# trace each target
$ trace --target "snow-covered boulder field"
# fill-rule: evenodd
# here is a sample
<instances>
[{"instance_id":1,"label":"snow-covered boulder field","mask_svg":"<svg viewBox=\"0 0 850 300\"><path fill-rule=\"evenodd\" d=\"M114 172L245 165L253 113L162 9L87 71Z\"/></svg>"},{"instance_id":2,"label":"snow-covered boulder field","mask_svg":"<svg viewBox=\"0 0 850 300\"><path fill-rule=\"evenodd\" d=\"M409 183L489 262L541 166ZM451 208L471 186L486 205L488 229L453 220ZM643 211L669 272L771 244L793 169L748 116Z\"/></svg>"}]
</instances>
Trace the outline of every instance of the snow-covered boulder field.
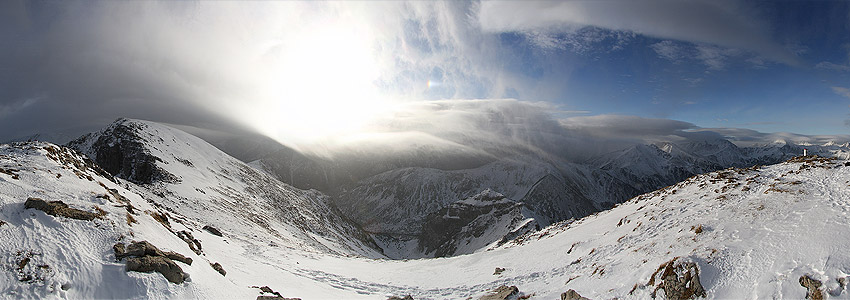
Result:
<instances>
[{"instance_id":1,"label":"snow-covered boulder field","mask_svg":"<svg viewBox=\"0 0 850 300\"><path fill-rule=\"evenodd\" d=\"M121 119L110 127L78 140L69 148L38 142L0 145L0 298L141 298L254 299L261 296L309 299L381 299L410 295L415 299L463 299L502 295L516 298L559 299L580 295L592 299L705 298L716 299L801 299L806 298L847 299L850 264L850 167L846 161L809 156L770 166L724 170L696 176L581 219L559 222L470 254L444 258L405 260L387 260L370 236L345 218L320 191L295 189L232 158L195 137L160 124ZM509 211L510 220L526 220L521 207L497 194L461 200L440 215L459 216L459 212L491 206ZM501 222L496 214L475 224L503 223L524 226L527 222ZM459 238L473 236L485 227L463 227Z\"/></svg>"}]
</instances>

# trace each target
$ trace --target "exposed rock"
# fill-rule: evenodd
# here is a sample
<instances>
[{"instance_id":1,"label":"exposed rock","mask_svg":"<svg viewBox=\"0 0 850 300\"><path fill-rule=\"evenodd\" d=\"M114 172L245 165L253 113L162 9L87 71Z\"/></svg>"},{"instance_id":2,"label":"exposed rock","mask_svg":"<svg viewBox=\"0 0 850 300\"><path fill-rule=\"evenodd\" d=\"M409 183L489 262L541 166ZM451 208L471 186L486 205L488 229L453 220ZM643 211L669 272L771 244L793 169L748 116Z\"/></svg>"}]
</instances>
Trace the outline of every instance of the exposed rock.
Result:
<instances>
[{"instance_id":1,"label":"exposed rock","mask_svg":"<svg viewBox=\"0 0 850 300\"><path fill-rule=\"evenodd\" d=\"M434 257L446 257L458 254L458 246L465 240L471 240L481 237L486 233L494 229L495 225L505 221L511 222L510 228L515 228L527 218L522 214L524 204L509 199L498 193L486 190L464 200L454 202L443 208L427 215L422 226L422 231L419 235L418 250L426 254L433 253ZM504 233L511 235L510 231ZM484 243L488 244L496 240Z\"/></svg>"},{"instance_id":2,"label":"exposed rock","mask_svg":"<svg viewBox=\"0 0 850 300\"><path fill-rule=\"evenodd\" d=\"M186 242L190 249L197 254L200 255L202 254L202 249L201 244L199 240L195 239L191 233L184 230L182 231L177 232L177 236L183 240L185 242Z\"/></svg>"},{"instance_id":3,"label":"exposed rock","mask_svg":"<svg viewBox=\"0 0 850 300\"><path fill-rule=\"evenodd\" d=\"M706 293L699 280L699 268L694 262L677 262L678 257L660 265L658 269L653 273L648 284L651 286L657 284L657 288L650 294L654 299L656 296L656 292L660 289L664 291L665 295L665 299L675 300L694 299L697 297L705 297Z\"/></svg>"},{"instance_id":4,"label":"exposed rock","mask_svg":"<svg viewBox=\"0 0 850 300\"><path fill-rule=\"evenodd\" d=\"M223 268L221 264L217 262L209 264L212 266L213 270L214 269L223 276L226 276L226 272Z\"/></svg>"},{"instance_id":5,"label":"exposed rock","mask_svg":"<svg viewBox=\"0 0 850 300\"><path fill-rule=\"evenodd\" d=\"M589 298L583 297L573 289L569 289L568 291L561 294L560 299L563 300L590 300Z\"/></svg>"},{"instance_id":6,"label":"exposed rock","mask_svg":"<svg viewBox=\"0 0 850 300\"><path fill-rule=\"evenodd\" d=\"M403 297L393 296L389 297L387 300L414 300L414 299L411 295L407 295Z\"/></svg>"},{"instance_id":7,"label":"exposed rock","mask_svg":"<svg viewBox=\"0 0 850 300\"><path fill-rule=\"evenodd\" d=\"M100 216L98 214L71 208L66 204L61 201L52 201L48 202L39 198L29 197L25 203L25 209L33 208L44 212L50 215L66 217L74 219L90 221Z\"/></svg>"},{"instance_id":8,"label":"exposed rock","mask_svg":"<svg viewBox=\"0 0 850 300\"><path fill-rule=\"evenodd\" d=\"M516 286L512 286L508 287L503 285L498 287L492 293L483 296L478 299L481 300L501 300L512 299L516 298L519 294L519 290Z\"/></svg>"},{"instance_id":9,"label":"exposed rock","mask_svg":"<svg viewBox=\"0 0 850 300\"><path fill-rule=\"evenodd\" d=\"M93 158L95 162L111 175L123 178L135 183L146 184L157 182L177 182L178 178L156 165L161 159L153 155L145 148L144 139L139 133L143 130L146 125L125 119L119 119L98 135L89 134L68 143L68 146L86 154ZM87 149L86 145L91 145L91 149Z\"/></svg>"},{"instance_id":10,"label":"exposed rock","mask_svg":"<svg viewBox=\"0 0 850 300\"><path fill-rule=\"evenodd\" d=\"M277 296L281 296L280 293L277 292L271 289L270 287L266 286L259 287L257 286L252 286L252 288L256 288L260 289L262 293L266 293L273 294Z\"/></svg>"},{"instance_id":11,"label":"exposed rock","mask_svg":"<svg viewBox=\"0 0 850 300\"><path fill-rule=\"evenodd\" d=\"M160 256L146 256L142 257L131 257L127 258L126 270L128 271L145 272L143 273L157 272L161 274L169 281L173 283L179 284L184 282L186 276L180 267L171 260L166 257Z\"/></svg>"},{"instance_id":12,"label":"exposed rock","mask_svg":"<svg viewBox=\"0 0 850 300\"><path fill-rule=\"evenodd\" d=\"M12 179L19 180L19 175L15 173L20 171L19 170L13 169L6 169L0 168L0 173L3 173L11 176Z\"/></svg>"},{"instance_id":13,"label":"exposed rock","mask_svg":"<svg viewBox=\"0 0 850 300\"><path fill-rule=\"evenodd\" d=\"M123 255L119 259L124 257L131 256L141 257L144 256L166 256L163 252L153 245L146 241L139 242L134 242L127 246L125 251Z\"/></svg>"},{"instance_id":14,"label":"exposed rock","mask_svg":"<svg viewBox=\"0 0 850 300\"><path fill-rule=\"evenodd\" d=\"M224 235L216 228L208 225L207 225L202 228L203 229L214 235L221 237Z\"/></svg>"},{"instance_id":15,"label":"exposed rock","mask_svg":"<svg viewBox=\"0 0 850 300\"><path fill-rule=\"evenodd\" d=\"M175 252L163 252L153 245L146 241L134 242L127 246L122 243L117 243L112 247L118 260L125 258L127 263L125 270L149 273L154 271L162 274L169 281L177 284L184 282L188 275L172 260L176 260L191 265L192 259Z\"/></svg>"},{"instance_id":16,"label":"exposed rock","mask_svg":"<svg viewBox=\"0 0 850 300\"><path fill-rule=\"evenodd\" d=\"M806 299L820 300L824 299L823 294L820 288L823 284L818 280L814 279L808 275L805 275L800 277L799 281L801 285L807 289Z\"/></svg>"},{"instance_id":17,"label":"exposed rock","mask_svg":"<svg viewBox=\"0 0 850 300\"><path fill-rule=\"evenodd\" d=\"M493 275L499 275L507 269L504 268L496 267L494 272Z\"/></svg>"},{"instance_id":18,"label":"exposed rock","mask_svg":"<svg viewBox=\"0 0 850 300\"><path fill-rule=\"evenodd\" d=\"M126 256L125 245L122 243L117 243L113 246L113 250L116 257L116 260L120 260L119 261L124 257Z\"/></svg>"},{"instance_id":19,"label":"exposed rock","mask_svg":"<svg viewBox=\"0 0 850 300\"><path fill-rule=\"evenodd\" d=\"M250 286L253 288L257 288L261 290L261 295L256 298L256 299L261 300L266 299L264 300L269 300L273 299L278 300L300 300L300 298L287 298L283 297L280 293L273 290L270 287L266 286L258 287L260 286ZM270 295L262 295L264 294L272 294Z\"/></svg>"},{"instance_id":20,"label":"exposed rock","mask_svg":"<svg viewBox=\"0 0 850 300\"><path fill-rule=\"evenodd\" d=\"M181 254L174 252L164 252L164 256L172 260L182 262L188 265L192 265L193 259L185 256Z\"/></svg>"},{"instance_id":21,"label":"exposed rock","mask_svg":"<svg viewBox=\"0 0 850 300\"><path fill-rule=\"evenodd\" d=\"M6 224L8 224L4 221L0 220L0 226L2 226Z\"/></svg>"}]
</instances>

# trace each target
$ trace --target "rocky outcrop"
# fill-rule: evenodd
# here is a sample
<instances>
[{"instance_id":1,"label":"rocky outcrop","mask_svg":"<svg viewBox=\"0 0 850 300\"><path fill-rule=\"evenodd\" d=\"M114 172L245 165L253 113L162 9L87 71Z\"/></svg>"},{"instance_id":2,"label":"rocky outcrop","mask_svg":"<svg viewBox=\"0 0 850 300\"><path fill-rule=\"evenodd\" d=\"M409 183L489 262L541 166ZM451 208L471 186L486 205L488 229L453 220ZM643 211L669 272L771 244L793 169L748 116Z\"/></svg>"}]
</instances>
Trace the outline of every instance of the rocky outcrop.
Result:
<instances>
[{"instance_id":1,"label":"rocky outcrop","mask_svg":"<svg viewBox=\"0 0 850 300\"><path fill-rule=\"evenodd\" d=\"M221 264L217 262L210 264L212 268L222 275L222 276L226 276L226 272L223 268Z\"/></svg>"},{"instance_id":2,"label":"rocky outcrop","mask_svg":"<svg viewBox=\"0 0 850 300\"><path fill-rule=\"evenodd\" d=\"M390 296L387 300L414 300L414 299L411 295L407 295L403 297L394 296Z\"/></svg>"},{"instance_id":3,"label":"rocky outcrop","mask_svg":"<svg viewBox=\"0 0 850 300\"><path fill-rule=\"evenodd\" d=\"M566 292L562 293L560 297L561 300L591 300L587 298L580 295L579 293L572 289L571 289Z\"/></svg>"},{"instance_id":4,"label":"rocky outcrop","mask_svg":"<svg viewBox=\"0 0 850 300\"><path fill-rule=\"evenodd\" d=\"M478 299L481 300L499 300L516 299L519 295L519 291L516 286L512 286L508 287L503 285L498 287L489 294L483 296Z\"/></svg>"},{"instance_id":5,"label":"rocky outcrop","mask_svg":"<svg viewBox=\"0 0 850 300\"><path fill-rule=\"evenodd\" d=\"M221 232L221 231L214 227L207 225L206 225L201 229L205 230L210 233L217 236L222 237L223 235Z\"/></svg>"},{"instance_id":6,"label":"rocky outcrop","mask_svg":"<svg viewBox=\"0 0 850 300\"><path fill-rule=\"evenodd\" d=\"M252 288L256 288L260 289L261 293L262 294L255 299L260 300L302 300L299 298L289 298L283 297L280 293L273 290L270 287L266 286L258 287L260 286L252 286Z\"/></svg>"},{"instance_id":7,"label":"rocky outcrop","mask_svg":"<svg viewBox=\"0 0 850 300\"><path fill-rule=\"evenodd\" d=\"M822 282L813 278L808 275L800 276L799 283L807 289L806 299L820 300L824 299L823 294L820 288L822 286Z\"/></svg>"},{"instance_id":8,"label":"rocky outcrop","mask_svg":"<svg viewBox=\"0 0 850 300\"><path fill-rule=\"evenodd\" d=\"M184 230L176 233L176 235L184 241L189 247L192 251L199 255L203 254L202 253L202 247L200 241L194 238L194 236L189 232Z\"/></svg>"},{"instance_id":9,"label":"rocky outcrop","mask_svg":"<svg viewBox=\"0 0 850 300\"><path fill-rule=\"evenodd\" d=\"M116 257L119 261L126 258L126 271L131 271L147 273L154 272L160 273L170 282L177 284L183 283L188 278L188 274L184 273L180 267L173 261L176 260L191 265L192 259L175 252L163 252L153 245L146 241L142 241L132 243L125 247L124 243L117 243L112 247Z\"/></svg>"},{"instance_id":10,"label":"rocky outcrop","mask_svg":"<svg viewBox=\"0 0 850 300\"><path fill-rule=\"evenodd\" d=\"M27 199L24 205L26 209L32 208L43 211L47 214L54 216L60 216L74 219L91 221L101 216L101 214L94 213L68 207L69 206L61 201L52 201L48 202L41 199L32 197Z\"/></svg>"},{"instance_id":11,"label":"rocky outcrop","mask_svg":"<svg viewBox=\"0 0 850 300\"><path fill-rule=\"evenodd\" d=\"M180 267L169 258L161 256L146 256L142 257L130 257L126 259L126 270L146 273L157 272L161 274L170 282L177 284L183 283L187 277Z\"/></svg>"},{"instance_id":12,"label":"rocky outcrop","mask_svg":"<svg viewBox=\"0 0 850 300\"><path fill-rule=\"evenodd\" d=\"M488 189L474 196L451 204L427 216L424 222L418 245L419 249L422 253L429 254L433 253L433 257L442 257L451 256L463 253L457 246L466 245L473 241L478 240L482 247L510 236L515 236L537 229L536 222L528 222L522 227L522 223L529 218L523 213L524 204L513 201L498 193ZM516 228L531 229L520 233L512 232Z\"/></svg>"},{"instance_id":13,"label":"rocky outcrop","mask_svg":"<svg viewBox=\"0 0 850 300\"><path fill-rule=\"evenodd\" d=\"M649 286L653 286L657 285L651 294L654 299L658 290L663 290L665 295L665 299L676 300L694 299L698 297L706 297L705 291L699 280L699 268L694 262L682 261L677 261L678 257L660 265L658 269L653 273L648 284Z\"/></svg>"},{"instance_id":14,"label":"rocky outcrop","mask_svg":"<svg viewBox=\"0 0 850 300\"><path fill-rule=\"evenodd\" d=\"M138 133L145 129L145 124L120 118L103 131L97 134L89 134L70 142L68 146L89 156L102 168L110 174L140 184L148 184L159 181L170 182L176 182L178 178L157 166L157 162L161 162L161 159L153 155L145 148L144 138Z\"/></svg>"}]
</instances>

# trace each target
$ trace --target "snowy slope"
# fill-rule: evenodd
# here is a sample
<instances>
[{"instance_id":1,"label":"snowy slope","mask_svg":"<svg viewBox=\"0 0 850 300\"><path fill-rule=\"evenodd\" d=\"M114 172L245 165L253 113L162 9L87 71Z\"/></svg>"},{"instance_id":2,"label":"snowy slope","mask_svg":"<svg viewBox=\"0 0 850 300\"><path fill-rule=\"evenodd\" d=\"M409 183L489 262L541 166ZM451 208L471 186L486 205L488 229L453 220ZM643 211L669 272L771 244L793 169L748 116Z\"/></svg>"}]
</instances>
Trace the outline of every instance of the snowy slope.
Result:
<instances>
[{"instance_id":1,"label":"snowy slope","mask_svg":"<svg viewBox=\"0 0 850 300\"><path fill-rule=\"evenodd\" d=\"M695 176L675 185L634 198L614 208L574 221L565 221L522 236L504 245L481 243L492 250L446 258L409 260L388 260L363 257L373 254L344 232L348 229L323 211L322 202L310 196L315 193L265 181L264 175L228 165L230 159L177 131L146 122L123 121L146 126L139 133L147 142L143 150L162 158L154 163L169 181L137 184L111 177L74 151L43 143L0 145L0 263L0 295L11 298L252 298L261 293L255 286L268 286L286 296L307 299L385 299L389 295L412 295L417 299L455 299L480 296L500 285L514 285L533 299L555 299L570 288L591 299L648 299L660 281L649 282L661 264L680 256L678 262L695 262L708 298L765 298L802 299L807 291L798 281L805 274L823 283L822 291L827 298L848 299L848 290L838 280L850 280L850 240L843 233L850 232L850 169L845 162L811 157L771 166L749 169L731 169ZM195 260L192 265L178 263L191 281L174 285L158 274L124 272L124 262L117 262L111 248L116 241L146 240L164 250L177 252ZM75 208L90 212L105 211L105 215L90 221L56 217L23 206L28 197L62 201ZM519 203L487 190L482 195L451 202L456 208ZM204 248L198 255L175 232L190 231ZM248 181L264 182L268 189L285 191L254 193ZM199 228L210 223L225 233L221 238ZM281 219L280 212L297 205L295 219ZM219 262L228 273L222 277L208 263ZM171 221L166 226L153 216L166 213ZM107 130L88 138L111 136ZM493 275L496 267L506 268L501 274ZM267 193L286 197L272 199ZM296 222L314 222L300 227Z\"/></svg>"},{"instance_id":2,"label":"snowy slope","mask_svg":"<svg viewBox=\"0 0 850 300\"><path fill-rule=\"evenodd\" d=\"M374 248L370 238L352 224L339 216L328 204L329 200L324 194L311 190L306 191L293 188L231 157L198 138L176 129L156 123L137 120L120 119L108 127L74 141L70 145L90 157L109 172L138 183L131 186L134 191L156 203L165 211L188 217L187 221L199 228L205 225L213 225L226 233L232 232L238 236L249 237L256 236L268 239L268 243L298 248L377 257L382 257ZM245 227L252 228L247 232L233 232Z\"/></svg>"},{"instance_id":3,"label":"snowy slope","mask_svg":"<svg viewBox=\"0 0 850 300\"><path fill-rule=\"evenodd\" d=\"M823 282L826 298L849 299L846 286L841 287L838 280L850 280L850 256L847 252L850 241L843 233L850 231L850 191L848 187L850 168L839 162L811 159L755 169L731 169L697 176L670 187L635 198L613 209L573 222L559 223L495 250L448 258L407 261L384 261L374 262L348 258L325 257L300 263L304 275L322 278L328 282L344 282L343 287L365 293L413 294L417 299L461 298L480 295L499 285L515 285L523 292L541 299L554 299L570 288L591 299L647 299L656 287L648 285L650 278L662 263L673 260L694 262L700 269L700 281L710 299L803 299L807 290L798 283L801 276L808 275ZM492 275L495 267L507 268L501 275Z\"/></svg>"}]
</instances>

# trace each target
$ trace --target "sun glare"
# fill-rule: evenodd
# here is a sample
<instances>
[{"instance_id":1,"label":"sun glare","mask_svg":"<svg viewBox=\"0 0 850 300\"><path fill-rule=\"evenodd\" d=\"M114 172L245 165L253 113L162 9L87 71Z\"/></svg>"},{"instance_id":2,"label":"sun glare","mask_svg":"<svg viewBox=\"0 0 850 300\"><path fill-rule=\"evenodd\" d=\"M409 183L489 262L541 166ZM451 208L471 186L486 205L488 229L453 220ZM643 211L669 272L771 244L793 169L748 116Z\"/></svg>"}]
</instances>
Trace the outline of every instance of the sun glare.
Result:
<instances>
[{"instance_id":1,"label":"sun glare","mask_svg":"<svg viewBox=\"0 0 850 300\"><path fill-rule=\"evenodd\" d=\"M377 91L374 82L378 77L379 73L373 49L372 38L367 30L343 24L316 24L303 28L296 34L282 38L274 47L275 63L266 81L267 85L264 102L263 120L256 120L265 133L288 144L302 144L319 143L334 137L356 132L384 108L384 101Z\"/></svg>"}]
</instances>

